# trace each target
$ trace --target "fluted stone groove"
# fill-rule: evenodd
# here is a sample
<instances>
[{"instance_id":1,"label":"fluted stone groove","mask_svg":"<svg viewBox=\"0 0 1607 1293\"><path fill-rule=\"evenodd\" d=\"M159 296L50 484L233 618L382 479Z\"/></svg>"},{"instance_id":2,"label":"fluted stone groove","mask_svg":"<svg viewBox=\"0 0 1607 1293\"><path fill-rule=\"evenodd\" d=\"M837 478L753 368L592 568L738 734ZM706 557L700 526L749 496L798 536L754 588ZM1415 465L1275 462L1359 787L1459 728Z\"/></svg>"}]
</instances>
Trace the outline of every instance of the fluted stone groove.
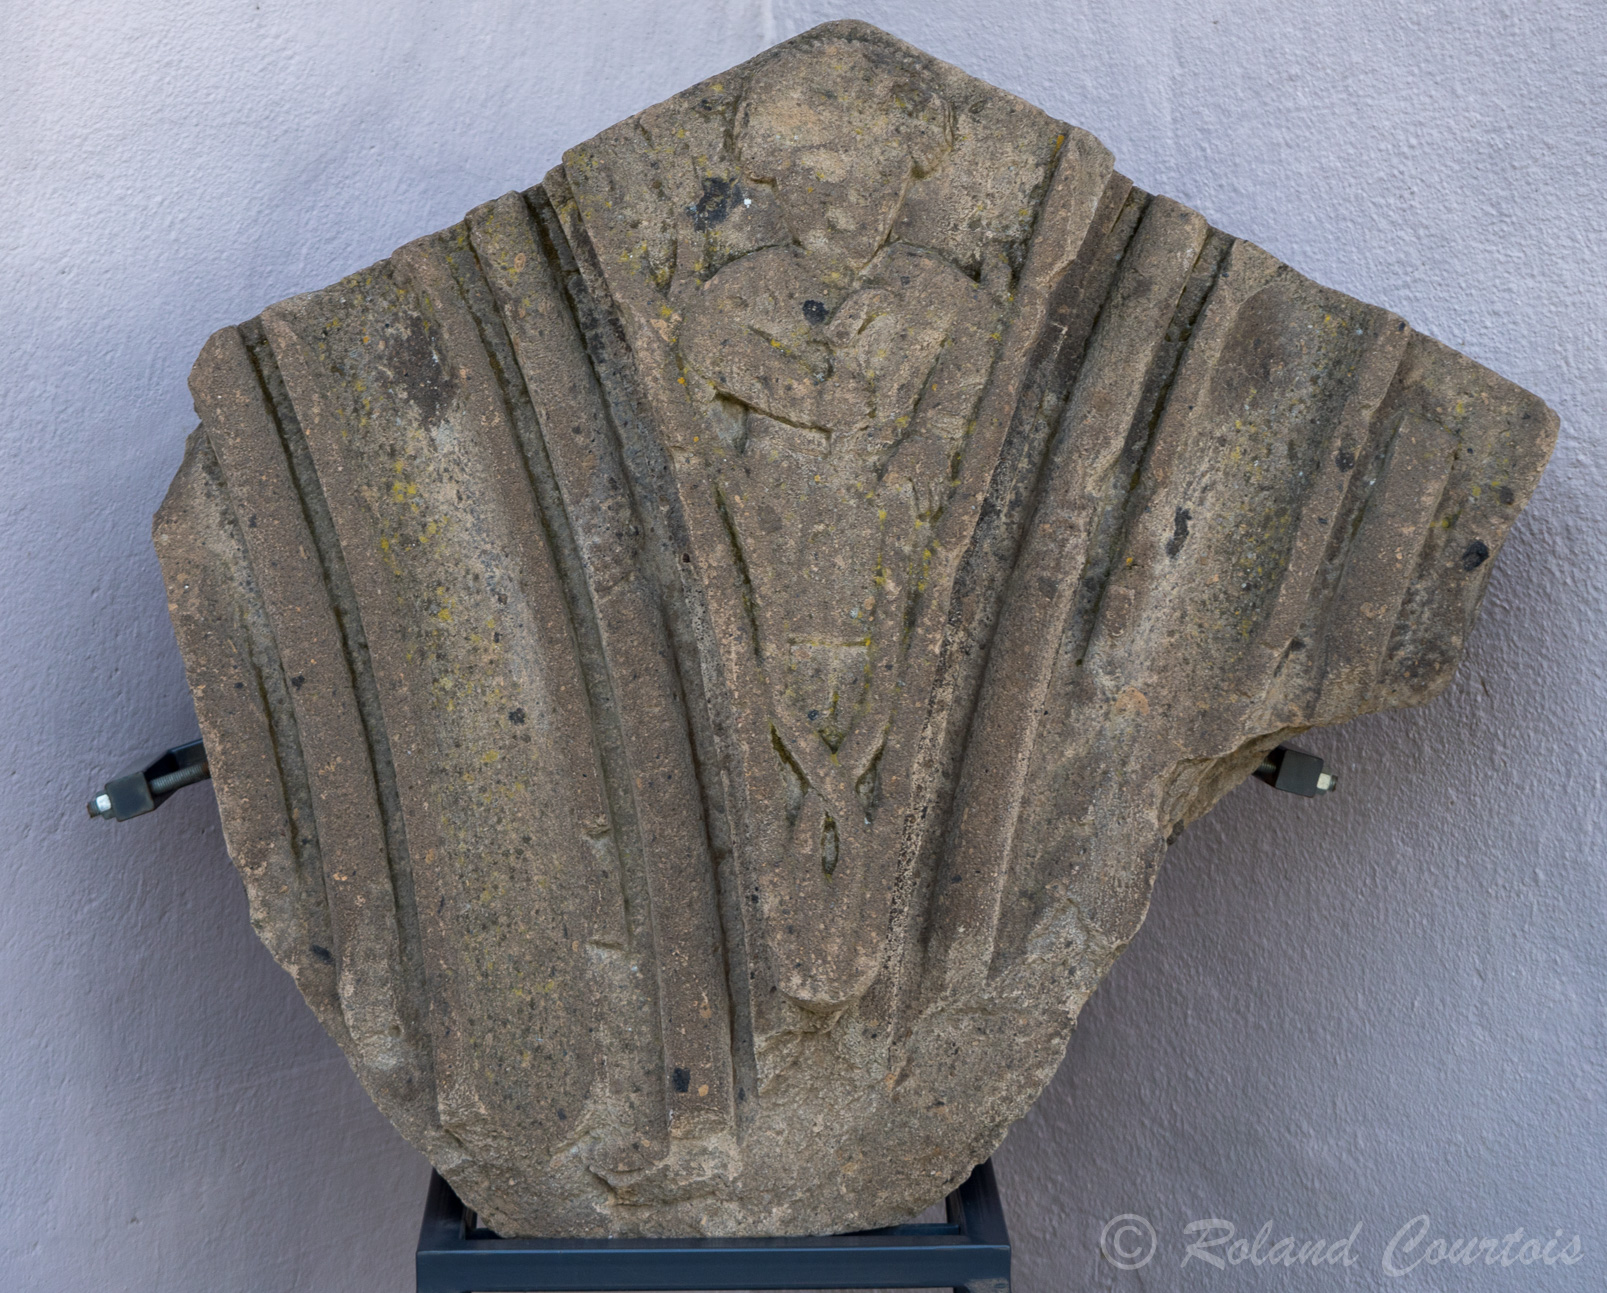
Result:
<instances>
[{"instance_id":1,"label":"fluted stone groove","mask_svg":"<svg viewBox=\"0 0 1607 1293\"><path fill-rule=\"evenodd\" d=\"M1165 843L1290 735L1362 712L1428 700L1449 682L1497 551L1548 457L1556 420L1539 400L1381 311L1322 287L1175 202L1134 188L1096 139L861 23L829 23L601 133L524 194L508 194L333 287L281 303L209 341L191 379L201 423L155 526L169 600L253 921L383 1109L486 1219L504 1233L803 1233L888 1224L932 1202L986 1155L1054 1073L1080 1005L1139 926Z\"/></svg>"}]
</instances>

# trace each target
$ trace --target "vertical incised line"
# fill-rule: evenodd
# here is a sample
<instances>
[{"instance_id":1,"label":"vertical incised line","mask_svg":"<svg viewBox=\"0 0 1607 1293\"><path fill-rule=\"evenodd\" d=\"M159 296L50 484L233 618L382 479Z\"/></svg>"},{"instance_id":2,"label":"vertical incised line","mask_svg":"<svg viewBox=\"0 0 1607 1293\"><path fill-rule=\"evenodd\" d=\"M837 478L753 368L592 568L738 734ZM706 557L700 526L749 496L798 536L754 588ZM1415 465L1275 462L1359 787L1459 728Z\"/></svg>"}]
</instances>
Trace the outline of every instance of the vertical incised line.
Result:
<instances>
[{"instance_id":1,"label":"vertical incised line","mask_svg":"<svg viewBox=\"0 0 1607 1293\"><path fill-rule=\"evenodd\" d=\"M578 569L599 640L598 668L609 681L621 745L619 781L638 829L647 900L640 908L650 920L666 1073L685 1075L686 1083L665 1085L669 1132L676 1138L726 1127L731 1115L730 995L720 982L727 966L704 962L723 943L715 866L705 847L707 824L700 776L692 755L681 682L664 624L661 602L639 566L635 519L598 379L548 254L525 202L513 195L470 215L476 274L502 312L498 332L512 348L504 372L520 374L519 398L530 402L532 450L552 473L556 506L573 527Z\"/></svg>"},{"instance_id":2,"label":"vertical incised line","mask_svg":"<svg viewBox=\"0 0 1607 1293\"><path fill-rule=\"evenodd\" d=\"M1232 239L1214 229L1209 232L1161 347L1157 350L1146 381L1143 399L1134 417L1117 464L1111 498L1098 523L1084 564L1079 573L1078 601L1068 626L1066 643L1075 664L1080 665L1096 625L1115 561L1123 550L1139 512L1140 484L1190 338L1211 292Z\"/></svg>"},{"instance_id":3,"label":"vertical incised line","mask_svg":"<svg viewBox=\"0 0 1607 1293\"><path fill-rule=\"evenodd\" d=\"M288 463L301 511L311 537L339 632L373 775L393 894L409 1029L425 1065L432 1065L423 951L406 833L396 772L361 615L331 514L308 445L269 344L257 319L240 328Z\"/></svg>"}]
</instances>

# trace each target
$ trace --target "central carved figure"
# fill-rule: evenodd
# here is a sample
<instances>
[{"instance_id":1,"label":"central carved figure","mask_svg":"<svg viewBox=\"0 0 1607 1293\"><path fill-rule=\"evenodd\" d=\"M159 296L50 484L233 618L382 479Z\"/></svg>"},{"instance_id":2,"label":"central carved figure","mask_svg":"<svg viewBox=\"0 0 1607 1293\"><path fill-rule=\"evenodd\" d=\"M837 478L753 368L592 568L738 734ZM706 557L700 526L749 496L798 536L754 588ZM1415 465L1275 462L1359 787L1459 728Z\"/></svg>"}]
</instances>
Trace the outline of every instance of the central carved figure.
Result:
<instances>
[{"instance_id":1,"label":"central carved figure","mask_svg":"<svg viewBox=\"0 0 1607 1293\"><path fill-rule=\"evenodd\" d=\"M900 706L909 613L938 516L951 493L968 426L992 360L1009 268L997 257L989 287L928 250L889 239L911 185L935 169L952 146L951 108L939 96L905 79L890 80L857 53L799 76L758 74L742 100L735 137L742 181L720 195L727 210L759 193L777 205L791 244L755 250L720 267L685 308L679 344L688 366L720 395L706 407L707 449L698 455L718 482L718 503L751 586L746 600L769 702L769 737L784 805L781 866L793 899L790 923L803 937L781 957L792 961L788 995L815 1009L838 1009L860 991L874 966L823 919L852 905L823 902L835 886L860 885L877 852L896 852L900 802L886 804L878 771L890 731Z\"/></svg>"}]
</instances>

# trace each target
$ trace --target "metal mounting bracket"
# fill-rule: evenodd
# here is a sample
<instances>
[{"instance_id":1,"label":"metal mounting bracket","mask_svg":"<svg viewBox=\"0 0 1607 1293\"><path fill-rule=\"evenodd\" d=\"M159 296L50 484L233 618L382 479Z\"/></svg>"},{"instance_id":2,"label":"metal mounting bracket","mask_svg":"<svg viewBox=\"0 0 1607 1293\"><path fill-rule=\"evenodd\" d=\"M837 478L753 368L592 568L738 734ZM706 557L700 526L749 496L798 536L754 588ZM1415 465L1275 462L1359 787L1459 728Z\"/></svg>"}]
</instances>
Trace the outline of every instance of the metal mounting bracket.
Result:
<instances>
[{"instance_id":1,"label":"metal mounting bracket","mask_svg":"<svg viewBox=\"0 0 1607 1293\"><path fill-rule=\"evenodd\" d=\"M142 770L128 773L108 781L102 792L86 806L90 817L121 821L153 811L180 788L211 777L203 742L198 740L168 750Z\"/></svg>"}]
</instances>

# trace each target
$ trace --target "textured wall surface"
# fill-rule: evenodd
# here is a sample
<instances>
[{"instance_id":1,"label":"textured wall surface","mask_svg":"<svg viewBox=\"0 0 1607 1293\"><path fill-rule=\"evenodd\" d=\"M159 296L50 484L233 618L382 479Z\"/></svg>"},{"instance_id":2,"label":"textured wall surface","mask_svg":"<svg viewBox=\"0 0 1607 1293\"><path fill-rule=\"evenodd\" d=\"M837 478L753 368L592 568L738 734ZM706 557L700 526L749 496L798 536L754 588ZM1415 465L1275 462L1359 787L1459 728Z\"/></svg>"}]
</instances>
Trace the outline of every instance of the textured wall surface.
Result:
<instances>
[{"instance_id":1,"label":"textured wall surface","mask_svg":"<svg viewBox=\"0 0 1607 1293\"><path fill-rule=\"evenodd\" d=\"M195 732L147 528L193 420L183 378L212 329L370 262L487 198L537 180L567 144L826 17L861 16L1098 134L1139 184L1173 195L1325 283L1383 305L1546 398L1563 418L1556 457L1502 556L1457 684L1431 707L1304 738L1343 772L1342 797L1308 804L1247 784L1182 839L1165 863L1147 925L1086 1010L1059 1078L997 1156L1025 1288L1230 1288L1286 1279L1310 1287L1599 1288L1607 1277L1603 874L1600 789L1607 695L1600 668L1607 484L1600 445L1607 398L1606 220L1607 16L1595 5L878 3L471 4L445 11L348 3L158 6L120 2L11 12L0 80L4 437L10 484L0 516L0 767L0 1037L0 1286L45 1289L405 1289L425 1166L380 1117L251 929L207 789L186 791L159 815L116 827L85 820L80 803L100 780ZM1186 1223L1210 1217L1305 1240L1359 1233L1356 1265L1313 1272L1183 1265ZM1433 1238L1581 1235L1576 1266L1381 1269L1390 1236L1423 1213ZM1150 1264L1126 1273L1099 1258L1100 1229L1120 1212L1147 1217L1160 1239Z\"/></svg>"}]
</instances>

